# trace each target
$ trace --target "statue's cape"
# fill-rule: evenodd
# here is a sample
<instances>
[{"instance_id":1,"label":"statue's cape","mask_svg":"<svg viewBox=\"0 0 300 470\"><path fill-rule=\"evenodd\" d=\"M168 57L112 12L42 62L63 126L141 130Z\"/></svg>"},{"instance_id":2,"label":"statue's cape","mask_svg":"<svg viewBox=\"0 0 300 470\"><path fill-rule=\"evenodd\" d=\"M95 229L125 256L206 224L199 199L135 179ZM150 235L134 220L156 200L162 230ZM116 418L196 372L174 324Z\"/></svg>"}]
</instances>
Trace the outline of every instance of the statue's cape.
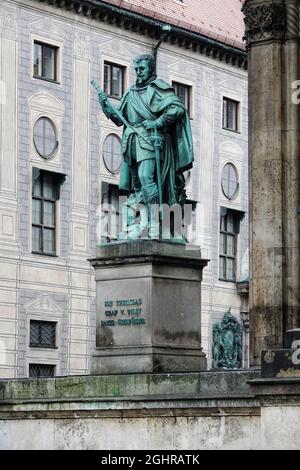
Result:
<instances>
[{"instance_id":1,"label":"statue's cape","mask_svg":"<svg viewBox=\"0 0 300 470\"><path fill-rule=\"evenodd\" d=\"M193 165L194 157L192 135L189 116L182 103L175 93L174 88L169 84L160 79L156 79L147 86L147 100L150 111L158 117L162 115L170 106L175 105L185 110L183 116L176 121L174 125L169 128L172 135L172 140L174 159L174 166L175 172L179 171L183 172L190 169ZM127 163L123 160L120 172L120 181L119 186L121 191L130 191L131 187L130 177L130 173ZM126 116L126 108L130 99L131 91L137 88L133 85L124 95L120 107L121 113Z\"/></svg>"}]
</instances>

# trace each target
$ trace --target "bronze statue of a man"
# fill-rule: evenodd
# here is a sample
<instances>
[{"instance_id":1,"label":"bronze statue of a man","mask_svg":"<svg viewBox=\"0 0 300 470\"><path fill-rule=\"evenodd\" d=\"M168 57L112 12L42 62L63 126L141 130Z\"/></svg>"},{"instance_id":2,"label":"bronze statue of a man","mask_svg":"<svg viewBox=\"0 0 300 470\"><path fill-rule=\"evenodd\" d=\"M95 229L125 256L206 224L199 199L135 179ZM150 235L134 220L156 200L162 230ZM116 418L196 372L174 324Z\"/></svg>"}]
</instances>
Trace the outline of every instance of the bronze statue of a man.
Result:
<instances>
[{"instance_id":1,"label":"bronze statue of a man","mask_svg":"<svg viewBox=\"0 0 300 470\"><path fill-rule=\"evenodd\" d=\"M192 136L189 117L184 105L175 93L174 88L162 80L158 79L155 73L155 61L151 55L142 55L134 60L136 75L136 84L130 87L125 93L118 109L114 107L108 102L106 94L98 88L99 101L105 115L118 126L125 126L122 141L122 160L119 185L120 191L125 192L129 195L132 205L142 203L147 207L147 222L144 226L136 225L134 230L129 234L128 238L139 238L145 235L143 231L147 230L149 238L159 238L159 229L152 216L151 208L156 205L168 204L171 208L175 203L183 206L186 198L185 191L185 182L183 173L192 167L194 158Z\"/></svg>"}]
</instances>

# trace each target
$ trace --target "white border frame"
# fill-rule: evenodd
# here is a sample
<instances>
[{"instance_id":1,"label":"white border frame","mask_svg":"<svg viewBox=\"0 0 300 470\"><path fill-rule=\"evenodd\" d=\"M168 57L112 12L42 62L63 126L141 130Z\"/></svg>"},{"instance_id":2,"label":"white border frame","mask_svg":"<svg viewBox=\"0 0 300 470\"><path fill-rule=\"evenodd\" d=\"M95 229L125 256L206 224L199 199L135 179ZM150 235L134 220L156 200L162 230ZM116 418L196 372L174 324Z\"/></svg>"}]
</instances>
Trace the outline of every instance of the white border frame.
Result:
<instances>
[{"instance_id":1,"label":"white border frame","mask_svg":"<svg viewBox=\"0 0 300 470\"><path fill-rule=\"evenodd\" d=\"M38 79L48 84L52 84L53 86L57 86L61 88L63 86L62 81L63 81L62 70L62 64L63 40L55 40L50 37L45 36L34 33L31 33L31 70L30 74L31 77L31 81L36 82ZM57 48L56 61L56 72L57 74L56 81L47 80L42 78L34 77L33 73L34 55L34 42L38 42Z\"/></svg>"},{"instance_id":2,"label":"white border frame","mask_svg":"<svg viewBox=\"0 0 300 470\"><path fill-rule=\"evenodd\" d=\"M229 135L233 136L236 135L241 136L242 134L243 122L243 110L244 102L243 98L240 94L230 91L222 90L221 95L221 121L220 125L221 127L221 131L226 133L229 137ZM238 103L238 130L236 131L224 128L223 125L223 117L224 119L223 113L224 105L223 107L224 99L227 99Z\"/></svg>"},{"instance_id":3,"label":"white border frame","mask_svg":"<svg viewBox=\"0 0 300 470\"><path fill-rule=\"evenodd\" d=\"M30 235L29 246L29 250L30 256L38 257L41 259L49 259L56 258L60 257L60 252L61 238L60 234L61 230L60 215L61 212L60 207L60 198L55 203L55 246L56 250L55 251L55 255L42 254L38 253L33 253L32 250L32 186L33 182L32 178L33 168L37 164L33 163L34 164L30 164L29 187L30 188L29 195L30 198L29 205L30 212L29 217L29 222L30 226L29 227ZM51 173L51 168L49 168L45 165L38 165L38 169L47 171Z\"/></svg>"},{"instance_id":4,"label":"white border frame","mask_svg":"<svg viewBox=\"0 0 300 470\"><path fill-rule=\"evenodd\" d=\"M175 73L171 73L170 76L170 83L173 87L173 82L174 82L190 87L190 110L189 114L190 120L194 120L195 116L195 93L196 81L187 79L184 77L180 75Z\"/></svg>"},{"instance_id":5,"label":"white border frame","mask_svg":"<svg viewBox=\"0 0 300 470\"><path fill-rule=\"evenodd\" d=\"M125 60L121 57L117 55L116 54L115 56L113 51L111 55L107 55L107 53L101 53L100 66L100 86L103 90L104 88L104 62L108 62L112 64L119 65L124 68L124 74L123 81L124 89L123 93L128 89L129 85L129 81L131 62ZM112 98L108 96L108 98L114 101L119 102L121 101L116 98Z\"/></svg>"}]
</instances>

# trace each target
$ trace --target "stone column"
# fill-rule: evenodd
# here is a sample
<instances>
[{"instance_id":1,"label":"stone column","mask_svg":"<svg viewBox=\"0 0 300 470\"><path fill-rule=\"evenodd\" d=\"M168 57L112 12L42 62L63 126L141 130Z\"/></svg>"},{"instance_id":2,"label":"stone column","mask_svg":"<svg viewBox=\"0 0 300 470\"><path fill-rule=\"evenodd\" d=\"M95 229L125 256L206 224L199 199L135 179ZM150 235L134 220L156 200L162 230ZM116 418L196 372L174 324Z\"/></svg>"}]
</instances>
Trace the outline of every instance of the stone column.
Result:
<instances>
[{"instance_id":1,"label":"stone column","mask_svg":"<svg viewBox=\"0 0 300 470\"><path fill-rule=\"evenodd\" d=\"M300 136L300 104L296 105L292 103L293 84L300 79L299 66L299 16L300 0L286 0L286 13L287 17L286 40L283 46L283 75L282 79L283 97L283 152L284 156L283 167L283 185L284 189L283 200L283 234L285 253L285 260L283 276L284 310L284 318L283 325L285 331L300 327L300 278L299 274L300 266L300 218L299 214L300 202L300 168L299 164L300 158L299 140Z\"/></svg>"},{"instance_id":2,"label":"stone column","mask_svg":"<svg viewBox=\"0 0 300 470\"><path fill-rule=\"evenodd\" d=\"M249 144L250 166L250 245L251 252L250 315L250 332L251 366L260 366L261 350L282 348L285 331L295 327L300 323L299 312L300 291L299 270L299 193L299 106L292 105L292 82L298 78L298 24L299 0L247 0L244 5L246 32L249 60L249 117L250 131Z\"/></svg>"}]
</instances>

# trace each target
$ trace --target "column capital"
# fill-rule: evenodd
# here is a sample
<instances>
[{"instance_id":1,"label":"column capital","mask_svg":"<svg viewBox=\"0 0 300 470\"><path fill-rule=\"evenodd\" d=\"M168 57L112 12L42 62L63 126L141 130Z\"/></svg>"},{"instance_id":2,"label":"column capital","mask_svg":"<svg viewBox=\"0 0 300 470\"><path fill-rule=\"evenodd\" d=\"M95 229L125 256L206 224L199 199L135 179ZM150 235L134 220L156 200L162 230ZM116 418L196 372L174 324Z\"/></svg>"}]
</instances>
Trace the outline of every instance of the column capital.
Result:
<instances>
[{"instance_id":1,"label":"column capital","mask_svg":"<svg viewBox=\"0 0 300 470\"><path fill-rule=\"evenodd\" d=\"M245 16L244 20L245 22L245 38L247 42L247 47L250 47L255 44L261 42L278 40L282 40L286 37L287 21L287 11L285 3L281 0L245 0L242 10Z\"/></svg>"}]
</instances>

